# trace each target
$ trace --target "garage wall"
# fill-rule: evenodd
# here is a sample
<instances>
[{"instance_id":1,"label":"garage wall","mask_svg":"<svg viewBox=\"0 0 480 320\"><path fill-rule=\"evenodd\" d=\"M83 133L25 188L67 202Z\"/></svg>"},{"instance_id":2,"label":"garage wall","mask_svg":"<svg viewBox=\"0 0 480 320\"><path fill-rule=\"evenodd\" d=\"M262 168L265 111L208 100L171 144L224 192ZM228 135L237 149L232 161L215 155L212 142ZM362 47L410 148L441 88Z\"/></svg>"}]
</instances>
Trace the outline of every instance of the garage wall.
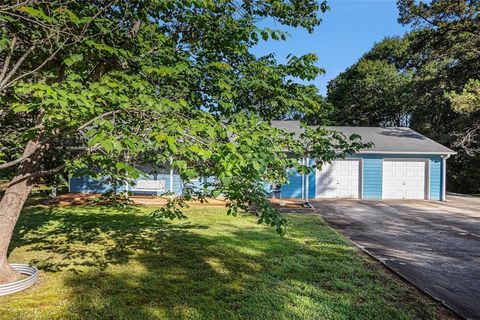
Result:
<instances>
[{"instance_id":1,"label":"garage wall","mask_svg":"<svg viewBox=\"0 0 480 320\"><path fill-rule=\"evenodd\" d=\"M434 156L414 155L409 156L403 155L377 155L366 154L351 156L357 158L362 158L363 162L363 173L362 178L363 182L362 191L364 199L379 200L382 198L382 170L384 158L429 158L430 175L429 196L431 200L441 200L442 190L442 160L440 156ZM103 180L95 180L87 176L73 177L70 180L70 192L98 193L105 193L112 187ZM281 197L286 198L302 198L302 175L295 171L291 171L288 184L283 186L281 190ZM309 198L313 199L316 195L315 173L311 173L308 177L309 185ZM181 180L178 174L174 174L173 184L175 193L181 194L183 185ZM150 175L151 180L165 179L166 191L170 190L170 180L168 174ZM311 167L315 164L314 160L310 160ZM119 186L119 191L123 189L123 186ZM268 189L269 185L265 185Z\"/></svg>"},{"instance_id":2,"label":"garage wall","mask_svg":"<svg viewBox=\"0 0 480 320\"><path fill-rule=\"evenodd\" d=\"M424 158L429 159L429 168L430 166L429 177L430 181L429 188L429 198L432 200L441 200L442 188L442 160L440 156L412 155L378 154L380 155L356 155L356 157L361 157L363 160L363 199L381 200L382 196L382 177L383 159L394 158Z\"/></svg>"},{"instance_id":3,"label":"garage wall","mask_svg":"<svg viewBox=\"0 0 480 320\"><path fill-rule=\"evenodd\" d=\"M382 196L382 183L383 161L383 155L359 155L363 160L363 172L362 176L363 184L363 199L381 200Z\"/></svg>"},{"instance_id":4,"label":"garage wall","mask_svg":"<svg viewBox=\"0 0 480 320\"><path fill-rule=\"evenodd\" d=\"M362 189L362 195L363 199L378 200L382 200L383 160L391 158L418 158L429 159L429 178L430 182L429 187L429 198L432 200L441 200L442 190L442 169L442 160L440 156L434 155L430 156L426 155L406 155L384 154L357 154L347 158L361 158L363 163L362 172L362 178L363 182ZM310 181L310 187L309 198L315 198L315 177L313 176Z\"/></svg>"},{"instance_id":5,"label":"garage wall","mask_svg":"<svg viewBox=\"0 0 480 320\"><path fill-rule=\"evenodd\" d=\"M430 156L430 189L429 196L431 200L441 200L442 192L442 181L443 177L442 173L443 169L442 160L440 156Z\"/></svg>"}]
</instances>

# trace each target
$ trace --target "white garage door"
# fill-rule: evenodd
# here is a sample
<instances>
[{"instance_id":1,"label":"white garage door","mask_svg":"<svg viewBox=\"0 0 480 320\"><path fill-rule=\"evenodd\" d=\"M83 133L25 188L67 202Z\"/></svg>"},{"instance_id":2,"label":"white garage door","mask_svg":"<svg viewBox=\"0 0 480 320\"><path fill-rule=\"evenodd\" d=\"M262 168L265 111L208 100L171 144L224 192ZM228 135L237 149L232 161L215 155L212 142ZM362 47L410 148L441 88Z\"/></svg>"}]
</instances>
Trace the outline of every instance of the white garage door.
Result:
<instances>
[{"instance_id":1,"label":"white garage door","mask_svg":"<svg viewBox=\"0 0 480 320\"><path fill-rule=\"evenodd\" d=\"M426 191L426 172L427 168L425 160L383 160L383 188L382 195L383 199L425 199Z\"/></svg>"},{"instance_id":2,"label":"white garage door","mask_svg":"<svg viewBox=\"0 0 480 320\"><path fill-rule=\"evenodd\" d=\"M317 170L316 179L316 183L317 197L324 198L359 198L360 164L360 160L338 160L330 164L325 164L321 170Z\"/></svg>"}]
</instances>

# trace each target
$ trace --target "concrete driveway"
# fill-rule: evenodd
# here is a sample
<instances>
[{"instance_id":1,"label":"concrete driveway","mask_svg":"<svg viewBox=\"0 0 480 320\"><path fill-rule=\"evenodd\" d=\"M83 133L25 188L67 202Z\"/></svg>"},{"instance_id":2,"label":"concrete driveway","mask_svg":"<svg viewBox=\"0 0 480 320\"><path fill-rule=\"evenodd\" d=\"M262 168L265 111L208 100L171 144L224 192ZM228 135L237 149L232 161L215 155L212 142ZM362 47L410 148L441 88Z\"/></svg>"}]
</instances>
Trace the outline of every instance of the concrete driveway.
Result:
<instances>
[{"instance_id":1,"label":"concrete driveway","mask_svg":"<svg viewBox=\"0 0 480 320\"><path fill-rule=\"evenodd\" d=\"M448 196L447 202L399 200L379 201L347 200L321 200L313 202L316 211L320 213L328 223L407 279L467 318L480 319L480 198L461 196Z\"/></svg>"}]
</instances>

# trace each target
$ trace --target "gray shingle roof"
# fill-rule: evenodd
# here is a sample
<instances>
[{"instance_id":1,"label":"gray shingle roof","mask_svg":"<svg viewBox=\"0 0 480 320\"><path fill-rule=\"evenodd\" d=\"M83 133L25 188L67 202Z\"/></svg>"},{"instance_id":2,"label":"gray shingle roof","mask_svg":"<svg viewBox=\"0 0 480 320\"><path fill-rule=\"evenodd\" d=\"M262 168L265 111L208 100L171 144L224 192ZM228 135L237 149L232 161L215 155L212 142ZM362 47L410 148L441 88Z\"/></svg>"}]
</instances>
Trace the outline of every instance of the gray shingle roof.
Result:
<instances>
[{"instance_id":1,"label":"gray shingle roof","mask_svg":"<svg viewBox=\"0 0 480 320\"><path fill-rule=\"evenodd\" d=\"M363 142L373 142L374 146L369 149L360 150L360 153L386 153L409 154L455 154L456 152L430 139L407 127L363 127L341 126L329 126L327 129L341 132L348 137L353 134L357 134L361 136ZM300 121L272 121L272 126L293 133L298 136L304 131L300 127Z\"/></svg>"}]
</instances>

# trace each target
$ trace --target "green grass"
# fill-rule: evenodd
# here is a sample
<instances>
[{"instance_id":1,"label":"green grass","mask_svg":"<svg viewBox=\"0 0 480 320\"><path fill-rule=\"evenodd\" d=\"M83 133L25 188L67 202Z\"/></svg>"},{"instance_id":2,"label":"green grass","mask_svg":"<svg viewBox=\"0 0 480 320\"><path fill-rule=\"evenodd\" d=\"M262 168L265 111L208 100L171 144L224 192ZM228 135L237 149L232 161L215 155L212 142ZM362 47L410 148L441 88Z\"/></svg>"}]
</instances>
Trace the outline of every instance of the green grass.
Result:
<instances>
[{"instance_id":1,"label":"green grass","mask_svg":"<svg viewBox=\"0 0 480 320\"><path fill-rule=\"evenodd\" d=\"M288 236L281 238L270 228L256 224L254 217L244 215L236 217L226 216L224 208L187 209L188 220L155 223L148 214L151 208L131 207L122 210L103 206L80 206L64 208L31 208L22 213L11 247L10 261L36 264L41 270L40 282L25 292L0 298L0 319L7 319L429 319L438 317L437 305L402 282L383 271L376 263L365 257L315 215L292 215Z\"/></svg>"}]
</instances>

